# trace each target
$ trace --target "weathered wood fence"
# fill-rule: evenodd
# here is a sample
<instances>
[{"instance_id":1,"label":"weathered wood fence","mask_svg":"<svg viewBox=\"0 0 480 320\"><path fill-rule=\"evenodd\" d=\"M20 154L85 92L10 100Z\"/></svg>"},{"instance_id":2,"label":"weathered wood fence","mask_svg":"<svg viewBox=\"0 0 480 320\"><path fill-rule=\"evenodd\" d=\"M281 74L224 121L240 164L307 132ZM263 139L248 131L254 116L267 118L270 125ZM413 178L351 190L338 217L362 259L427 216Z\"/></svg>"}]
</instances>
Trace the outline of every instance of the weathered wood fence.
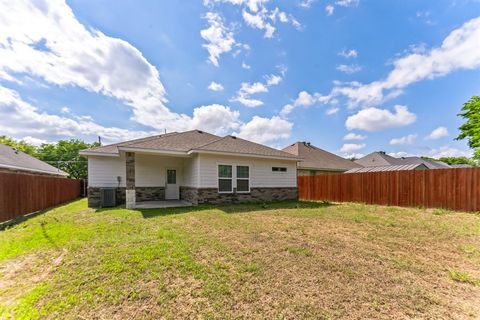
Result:
<instances>
[{"instance_id":1,"label":"weathered wood fence","mask_svg":"<svg viewBox=\"0 0 480 320\"><path fill-rule=\"evenodd\" d=\"M298 182L299 198L303 200L322 200L338 202L358 202L372 204L413 207L419 206L435 208L444 208L463 211L480 211L480 168L461 168L457 169L445 169L364 173L317 175L319 176L298 176Z\"/></svg>"},{"instance_id":2,"label":"weathered wood fence","mask_svg":"<svg viewBox=\"0 0 480 320\"><path fill-rule=\"evenodd\" d=\"M0 172L0 223L31 213L57 205L79 197L81 193L81 181L77 180L39 175L16 173L10 173Z\"/></svg>"}]
</instances>

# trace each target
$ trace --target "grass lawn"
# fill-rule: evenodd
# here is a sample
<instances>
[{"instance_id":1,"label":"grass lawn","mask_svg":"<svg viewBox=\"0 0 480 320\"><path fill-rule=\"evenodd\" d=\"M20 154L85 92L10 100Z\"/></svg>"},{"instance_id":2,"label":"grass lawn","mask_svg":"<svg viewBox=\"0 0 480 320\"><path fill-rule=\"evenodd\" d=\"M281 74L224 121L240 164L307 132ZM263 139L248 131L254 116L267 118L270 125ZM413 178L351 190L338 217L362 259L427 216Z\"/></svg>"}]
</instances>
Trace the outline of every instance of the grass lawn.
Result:
<instances>
[{"instance_id":1,"label":"grass lawn","mask_svg":"<svg viewBox=\"0 0 480 320\"><path fill-rule=\"evenodd\" d=\"M52 210L0 232L0 319L65 318L89 319L202 318L222 319L235 318L266 318L271 319L326 318L423 318L439 319L480 318L480 215L428 209L411 209L353 204L334 205L304 202L167 209L137 211L124 209L96 210L87 209L85 199Z\"/></svg>"}]
</instances>

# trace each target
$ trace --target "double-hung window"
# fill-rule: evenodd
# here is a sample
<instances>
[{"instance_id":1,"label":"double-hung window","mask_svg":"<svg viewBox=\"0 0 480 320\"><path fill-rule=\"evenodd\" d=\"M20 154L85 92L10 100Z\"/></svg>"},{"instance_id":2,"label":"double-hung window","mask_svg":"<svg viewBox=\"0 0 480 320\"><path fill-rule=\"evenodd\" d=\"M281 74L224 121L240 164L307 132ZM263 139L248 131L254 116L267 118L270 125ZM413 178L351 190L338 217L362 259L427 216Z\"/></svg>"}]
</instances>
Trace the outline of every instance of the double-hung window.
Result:
<instances>
[{"instance_id":1,"label":"double-hung window","mask_svg":"<svg viewBox=\"0 0 480 320\"><path fill-rule=\"evenodd\" d=\"M250 192L249 175L249 166L236 166L236 180L237 192Z\"/></svg>"},{"instance_id":2,"label":"double-hung window","mask_svg":"<svg viewBox=\"0 0 480 320\"><path fill-rule=\"evenodd\" d=\"M231 165L218 165L218 191L221 193L229 193L233 192L233 179L232 174L233 170Z\"/></svg>"}]
</instances>

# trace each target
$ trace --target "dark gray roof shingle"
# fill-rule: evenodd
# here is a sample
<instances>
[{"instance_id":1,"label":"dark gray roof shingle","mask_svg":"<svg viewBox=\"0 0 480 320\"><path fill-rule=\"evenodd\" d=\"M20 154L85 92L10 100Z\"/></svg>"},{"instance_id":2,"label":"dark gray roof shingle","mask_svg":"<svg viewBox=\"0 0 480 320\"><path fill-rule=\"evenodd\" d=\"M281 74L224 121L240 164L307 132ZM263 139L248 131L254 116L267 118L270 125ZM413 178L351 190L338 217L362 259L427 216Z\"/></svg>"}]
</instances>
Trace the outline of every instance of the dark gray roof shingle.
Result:
<instances>
[{"instance_id":1,"label":"dark gray roof shingle","mask_svg":"<svg viewBox=\"0 0 480 320\"><path fill-rule=\"evenodd\" d=\"M42 161L23 152L6 145L0 144L0 167L9 169L14 170L35 172L47 174L57 175L64 176L68 176L67 173L48 164Z\"/></svg>"},{"instance_id":2,"label":"dark gray roof shingle","mask_svg":"<svg viewBox=\"0 0 480 320\"><path fill-rule=\"evenodd\" d=\"M302 159L298 164L298 168L325 170L345 171L354 168L360 168L361 166L351 161L319 148L305 142L297 142L283 149L283 151L290 153L297 156Z\"/></svg>"},{"instance_id":3,"label":"dark gray roof shingle","mask_svg":"<svg viewBox=\"0 0 480 320\"><path fill-rule=\"evenodd\" d=\"M119 154L119 148L147 149L163 151L188 152L215 152L235 154L244 154L253 156L268 157L278 157L288 159L297 159L297 157L285 152L233 136L220 137L200 130L192 130L180 133L176 132L133 140L105 146L90 149L82 151L82 154L88 153L105 154Z\"/></svg>"}]
</instances>

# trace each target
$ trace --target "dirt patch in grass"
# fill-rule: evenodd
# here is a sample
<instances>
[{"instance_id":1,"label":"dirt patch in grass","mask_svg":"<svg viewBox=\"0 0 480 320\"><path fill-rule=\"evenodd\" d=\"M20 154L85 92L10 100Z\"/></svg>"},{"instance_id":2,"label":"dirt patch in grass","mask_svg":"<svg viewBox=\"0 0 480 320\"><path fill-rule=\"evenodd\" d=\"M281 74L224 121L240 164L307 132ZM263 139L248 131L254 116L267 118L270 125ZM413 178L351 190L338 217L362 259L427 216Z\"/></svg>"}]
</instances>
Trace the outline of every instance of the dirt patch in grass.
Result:
<instances>
[{"instance_id":1,"label":"dirt patch in grass","mask_svg":"<svg viewBox=\"0 0 480 320\"><path fill-rule=\"evenodd\" d=\"M6 256L14 256L13 252L20 247L23 251L20 255L6 260L0 266L4 270L16 270L1 274L0 286L20 289L27 281L30 285L13 296L2 290L0 315L14 312L31 318L142 319L209 318L213 319L252 318L315 319L406 318L455 319L480 317L480 287L475 284L480 277L480 216L453 212L436 214L430 210L394 208L348 204L331 206L302 203L289 203L216 207L200 207L190 212L186 209L137 212L121 209L96 212L86 210L81 203L46 217L46 231L50 242L40 249L17 242L27 238L26 234L37 234L41 238L41 221L30 220L27 226L19 226L0 234L0 241L7 238ZM55 259L63 249L68 250L54 268L46 271L42 259ZM69 221L77 221L78 232L72 233ZM38 272L42 277L33 279Z\"/></svg>"}]
</instances>

